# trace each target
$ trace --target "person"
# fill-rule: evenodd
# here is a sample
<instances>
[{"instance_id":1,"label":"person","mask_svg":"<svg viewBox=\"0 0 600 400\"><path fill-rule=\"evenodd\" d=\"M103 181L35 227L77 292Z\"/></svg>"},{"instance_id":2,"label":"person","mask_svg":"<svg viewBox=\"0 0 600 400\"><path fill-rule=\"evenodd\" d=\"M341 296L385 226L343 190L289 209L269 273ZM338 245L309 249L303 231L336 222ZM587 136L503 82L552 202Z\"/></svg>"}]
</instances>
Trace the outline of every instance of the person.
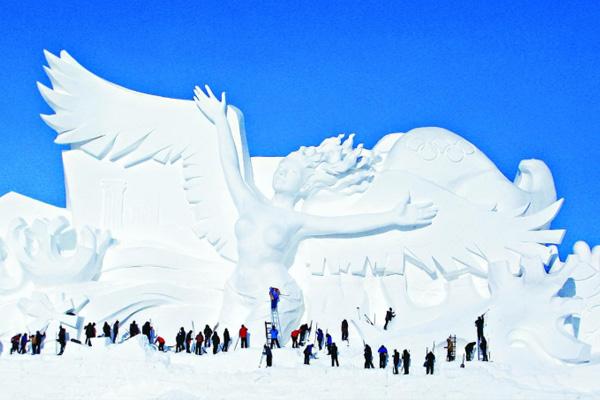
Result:
<instances>
[{"instance_id":1,"label":"person","mask_svg":"<svg viewBox=\"0 0 600 400\"><path fill-rule=\"evenodd\" d=\"M202 355L202 345L204 341L204 337L202 333L203 332L198 332L198 333L195 338L196 341L195 352L196 355Z\"/></svg>"},{"instance_id":2,"label":"person","mask_svg":"<svg viewBox=\"0 0 600 400\"><path fill-rule=\"evenodd\" d=\"M103 327L103 335L108 338L112 338L111 332L111 328L107 321L105 321Z\"/></svg>"},{"instance_id":3,"label":"person","mask_svg":"<svg viewBox=\"0 0 600 400\"><path fill-rule=\"evenodd\" d=\"M35 355L37 350L37 335L39 332L38 330L37 333L33 335L32 334L30 338L31 340L31 349L32 355Z\"/></svg>"},{"instance_id":4,"label":"person","mask_svg":"<svg viewBox=\"0 0 600 400\"><path fill-rule=\"evenodd\" d=\"M66 345L66 330L61 324L59 327L58 338L58 340L57 340L60 346L60 349L58 355L62 355L64 352Z\"/></svg>"},{"instance_id":5,"label":"person","mask_svg":"<svg viewBox=\"0 0 600 400\"><path fill-rule=\"evenodd\" d=\"M192 342L193 332L194 331L190 330L185 337L185 347L186 353L191 353L191 346Z\"/></svg>"},{"instance_id":6,"label":"person","mask_svg":"<svg viewBox=\"0 0 600 400\"><path fill-rule=\"evenodd\" d=\"M344 319L341 324L342 341L348 341L348 323L346 319Z\"/></svg>"},{"instance_id":7,"label":"person","mask_svg":"<svg viewBox=\"0 0 600 400\"><path fill-rule=\"evenodd\" d=\"M313 344L308 344L304 350L304 364L306 365L310 365L310 358L312 355L313 348Z\"/></svg>"},{"instance_id":8,"label":"person","mask_svg":"<svg viewBox=\"0 0 600 400\"><path fill-rule=\"evenodd\" d=\"M27 333L23 333L25 334L21 335L20 342L20 348L19 353L22 354L26 354L26 347L29 340L28 341L28 337Z\"/></svg>"},{"instance_id":9,"label":"person","mask_svg":"<svg viewBox=\"0 0 600 400\"><path fill-rule=\"evenodd\" d=\"M302 346L305 344L305 340L307 339L306 335L309 329L307 324L305 323L300 326L300 346Z\"/></svg>"},{"instance_id":10,"label":"person","mask_svg":"<svg viewBox=\"0 0 600 400\"><path fill-rule=\"evenodd\" d=\"M142 334L146 336L148 339L149 343L152 343L151 336L151 325L149 321L147 321L143 324L142 329Z\"/></svg>"},{"instance_id":11,"label":"person","mask_svg":"<svg viewBox=\"0 0 600 400\"><path fill-rule=\"evenodd\" d=\"M208 324L206 324L204 330L205 343L205 347L210 347L211 345L211 337L213 333L212 329L210 327Z\"/></svg>"},{"instance_id":12,"label":"person","mask_svg":"<svg viewBox=\"0 0 600 400\"><path fill-rule=\"evenodd\" d=\"M478 338L479 342L484 335L484 315L480 315L476 320L475 323L477 331L477 340Z\"/></svg>"},{"instance_id":13,"label":"person","mask_svg":"<svg viewBox=\"0 0 600 400\"><path fill-rule=\"evenodd\" d=\"M184 345L186 333L183 327L181 327L177 335L176 336L176 353L180 352L184 350Z\"/></svg>"},{"instance_id":14,"label":"person","mask_svg":"<svg viewBox=\"0 0 600 400\"><path fill-rule=\"evenodd\" d=\"M447 347L446 345L447 351L447 361L452 362L450 361L454 361L455 357L454 350L454 343L451 335L447 339Z\"/></svg>"},{"instance_id":15,"label":"person","mask_svg":"<svg viewBox=\"0 0 600 400\"><path fill-rule=\"evenodd\" d=\"M216 330L213 333L212 337L213 353L213 354L217 354L217 353L219 349L220 339Z\"/></svg>"},{"instance_id":16,"label":"person","mask_svg":"<svg viewBox=\"0 0 600 400\"><path fill-rule=\"evenodd\" d=\"M372 362L373 354L372 356L372 351L371 347L367 344L365 344L364 353L365 365L365 369L375 368Z\"/></svg>"},{"instance_id":17,"label":"person","mask_svg":"<svg viewBox=\"0 0 600 400\"><path fill-rule=\"evenodd\" d=\"M487 346L487 341L485 337L483 336L482 335L480 342L480 348L482 356L482 361L488 361Z\"/></svg>"},{"instance_id":18,"label":"person","mask_svg":"<svg viewBox=\"0 0 600 400\"><path fill-rule=\"evenodd\" d=\"M387 360L388 354L387 348L383 345L382 344L378 350L379 356L379 366L381 369L385 369L387 364Z\"/></svg>"},{"instance_id":19,"label":"person","mask_svg":"<svg viewBox=\"0 0 600 400\"><path fill-rule=\"evenodd\" d=\"M18 333L11 338L11 347L10 354L13 354L14 352L18 353L19 351L19 347L21 335L22 334Z\"/></svg>"},{"instance_id":20,"label":"person","mask_svg":"<svg viewBox=\"0 0 600 400\"><path fill-rule=\"evenodd\" d=\"M113 336L113 343L117 343L116 342L118 336L119 326L119 320L115 320L117 321L114 323L112 332Z\"/></svg>"},{"instance_id":21,"label":"person","mask_svg":"<svg viewBox=\"0 0 600 400\"><path fill-rule=\"evenodd\" d=\"M155 343L158 343L158 350L164 352L165 350L164 348L165 344L165 340L163 337L159 336L158 336L155 341Z\"/></svg>"},{"instance_id":22,"label":"person","mask_svg":"<svg viewBox=\"0 0 600 400\"><path fill-rule=\"evenodd\" d=\"M149 335L149 341L150 343L154 343L156 337L156 333L154 328L151 324L150 326Z\"/></svg>"},{"instance_id":23,"label":"person","mask_svg":"<svg viewBox=\"0 0 600 400\"><path fill-rule=\"evenodd\" d=\"M291 332L292 346L292 348L297 348L299 347L298 342L299 333L300 333L299 329L296 329Z\"/></svg>"},{"instance_id":24,"label":"person","mask_svg":"<svg viewBox=\"0 0 600 400\"><path fill-rule=\"evenodd\" d=\"M222 350L223 352L227 352L228 351L228 347L230 343L231 339L230 334L227 328L225 328L223 335L223 341Z\"/></svg>"},{"instance_id":25,"label":"person","mask_svg":"<svg viewBox=\"0 0 600 400\"><path fill-rule=\"evenodd\" d=\"M36 343L35 347L32 352L32 354L41 354L41 349L43 345L43 342L46 336L45 332L41 333L40 331L36 331L35 338Z\"/></svg>"},{"instance_id":26,"label":"person","mask_svg":"<svg viewBox=\"0 0 600 400\"><path fill-rule=\"evenodd\" d=\"M330 346L330 352L332 367L336 366L339 367L338 354L338 349L336 344L334 343L333 342Z\"/></svg>"},{"instance_id":27,"label":"person","mask_svg":"<svg viewBox=\"0 0 600 400\"><path fill-rule=\"evenodd\" d=\"M279 333L275 325L273 325L270 332L271 337L271 341L270 345L271 349L273 348L276 343L278 349L281 347L278 340L278 333Z\"/></svg>"},{"instance_id":28,"label":"person","mask_svg":"<svg viewBox=\"0 0 600 400\"><path fill-rule=\"evenodd\" d=\"M434 373L435 356L433 352L431 351L430 351L426 354L425 361L426 374L429 374L433 375Z\"/></svg>"},{"instance_id":29,"label":"person","mask_svg":"<svg viewBox=\"0 0 600 400\"><path fill-rule=\"evenodd\" d=\"M267 356L266 357L266 367L272 367L272 357L273 357L271 349L266 343L263 348L263 355Z\"/></svg>"},{"instance_id":30,"label":"person","mask_svg":"<svg viewBox=\"0 0 600 400\"><path fill-rule=\"evenodd\" d=\"M474 349L476 345L476 342L469 342L465 347L466 362L467 361L472 361L473 357Z\"/></svg>"},{"instance_id":31,"label":"person","mask_svg":"<svg viewBox=\"0 0 600 400\"><path fill-rule=\"evenodd\" d=\"M241 348L248 348L248 343L247 339L248 333L248 329L242 324L240 329L239 331L239 335L241 343Z\"/></svg>"},{"instance_id":32,"label":"person","mask_svg":"<svg viewBox=\"0 0 600 400\"><path fill-rule=\"evenodd\" d=\"M93 328L92 323L88 323L85 327L85 334L86 338L85 340L85 344L89 346L92 346L91 338L93 337Z\"/></svg>"},{"instance_id":33,"label":"person","mask_svg":"<svg viewBox=\"0 0 600 400\"><path fill-rule=\"evenodd\" d=\"M130 324L129 331L129 336L132 337L133 337L140 333L140 330L135 320Z\"/></svg>"},{"instance_id":34,"label":"person","mask_svg":"<svg viewBox=\"0 0 600 400\"><path fill-rule=\"evenodd\" d=\"M280 291L278 288L270 287L269 290L269 294L271 302L271 309L273 310L277 309L278 304L280 296Z\"/></svg>"},{"instance_id":35,"label":"person","mask_svg":"<svg viewBox=\"0 0 600 400\"><path fill-rule=\"evenodd\" d=\"M326 337L326 343L327 353L329 356L330 352L330 347L333 342L332 341L332 337L328 332L325 337Z\"/></svg>"},{"instance_id":36,"label":"person","mask_svg":"<svg viewBox=\"0 0 600 400\"><path fill-rule=\"evenodd\" d=\"M402 359L403 367L404 371L404 375L408 375L409 374L410 360L410 353L405 349L403 350Z\"/></svg>"},{"instance_id":37,"label":"person","mask_svg":"<svg viewBox=\"0 0 600 400\"><path fill-rule=\"evenodd\" d=\"M394 349L393 358L393 374L397 374L399 373L400 357L400 353L396 350L398 349Z\"/></svg>"},{"instance_id":38,"label":"person","mask_svg":"<svg viewBox=\"0 0 600 400\"><path fill-rule=\"evenodd\" d=\"M395 314L392 309L391 306L388 311L386 313L385 319L384 330L387 330L388 325L395 316Z\"/></svg>"},{"instance_id":39,"label":"person","mask_svg":"<svg viewBox=\"0 0 600 400\"><path fill-rule=\"evenodd\" d=\"M318 328L316 334L319 351L321 351L323 347L324 337L324 336L323 332L321 328Z\"/></svg>"}]
</instances>

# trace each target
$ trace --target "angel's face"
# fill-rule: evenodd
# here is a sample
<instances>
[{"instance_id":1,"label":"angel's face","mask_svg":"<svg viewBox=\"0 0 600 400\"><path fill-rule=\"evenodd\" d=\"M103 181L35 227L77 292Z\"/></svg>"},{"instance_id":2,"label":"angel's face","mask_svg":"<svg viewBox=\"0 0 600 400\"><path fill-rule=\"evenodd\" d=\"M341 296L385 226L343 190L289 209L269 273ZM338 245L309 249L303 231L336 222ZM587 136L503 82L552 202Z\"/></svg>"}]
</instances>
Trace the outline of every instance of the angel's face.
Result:
<instances>
[{"instance_id":1,"label":"angel's face","mask_svg":"<svg viewBox=\"0 0 600 400\"><path fill-rule=\"evenodd\" d=\"M275 192L296 195L299 193L304 183L304 168L298 161L288 158L284 158L280 163L274 174L272 185Z\"/></svg>"}]
</instances>

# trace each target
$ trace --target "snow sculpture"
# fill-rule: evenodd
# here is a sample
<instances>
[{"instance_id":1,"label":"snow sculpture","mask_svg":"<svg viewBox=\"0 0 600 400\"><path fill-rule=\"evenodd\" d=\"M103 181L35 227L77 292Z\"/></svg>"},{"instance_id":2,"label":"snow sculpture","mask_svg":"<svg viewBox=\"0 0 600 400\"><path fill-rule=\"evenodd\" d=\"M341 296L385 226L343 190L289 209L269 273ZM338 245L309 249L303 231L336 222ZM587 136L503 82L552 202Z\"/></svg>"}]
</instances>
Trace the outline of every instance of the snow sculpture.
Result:
<instances>
[{"instance_id":1,"label":"snow sculpture","mask_svg":"<svg viewBox=\"0 0 600 400\"><path fill-rule=\"evenodd\" d=\"M568 265L576 265L570 277L572 281L567 284L564 291L564 295L570 297L576 296L583 303L581 312L575 316L571 322L574 328L574 334L586 342L596 346L600 345L600 246L595 246L592 250L588 244L582 241L577 241L573 248L573 254L568 256L565 263ZM555 264L559 266L563 264L557 259Z\"/></svg>"},{"instance_id":2,"label":"snow sculpture","mask_svg":"<svg viewBox=\"0 0 600 400\"><path fill-rule=\"evenodd\" d=\"M447 279L454 279L467 272L485 277L488 260L508 259L514 268L520 255L536 255L547 261L550 255L545 243L559 243L564 231L544 230L559 210L551 174L541 161L522 162L515 186L508 182L485 156L471 144L451 132L437 128L423 128L395 135L371 152L353 148L352 138L345 141L340 137L325 140L320 146L302 148L284 159L273 175L273 201L266 200L256 187L246 145L242 114L239 110L196 89L196 103L137 93L107 82L89 72L64 51L58 57L46 52L49 66L46 70L54 89L38 84L41 94L56 113L41 117L58 132L57 143L68 144L99 159L107 158L129 168L151 159L163 164L181 162L186 196L195 217L194 230L198 236L206 238L223 257L239 264L227 284L222 319L226 315L234 321L264 320L268 311L267 287L276 285L288 296L281 304L285 333L303 314L302 291L286 271L295 263L308 263L316 271L326 263L331 270L343 270L349 267L359 276L367 263L388 274L403 273L406 265L414 265L436 278L438 270ZM121 221L122 196L117 204L113 195L110 221ZM305 200L300 212L294 210L299 199ZM491 191L484 184L501 186L502 190Z\"/></svg>"},{"instance_id":3,"label":"snow sculpture","mask_svg":"<svg viewBox=\"0 0 600 400\"><path fill-rule=\"evenodd\" d=\"M36 219L31 225L20 218L13 221L9 236L11 250L14 254L24 274L24 278L31 281L37 285L51 285L90 281L98 275L102 265L102 258L111 242L109 232L93 232L89 227L85 227L77 232L73 229L69 229L69 221L63 217L58 217L51 220Z\"/></svg>"},{"instance_id":4,"label":"snow sculpture","mask_svg":"<svg viewBox=\"0 0 600 400\"><path fill-rule=\"evenodd\" d=\"M558 293L577 266L575 262L560 265L554 264L549 272L545 272L543 265L538 258L522 258L520 276L513 275L505 262L500 262L490 265L489 284L492 297L491 302L493 306L488 313L488 329L494 332L495 347L505 349L517 344L539 351L553 358L567 362L582 362L589 361L591 353L591 346L580 341L566 331L563 323L566 317L580 314L583 306L581 299L558 297Z\"/></svg>"}]
</instances>

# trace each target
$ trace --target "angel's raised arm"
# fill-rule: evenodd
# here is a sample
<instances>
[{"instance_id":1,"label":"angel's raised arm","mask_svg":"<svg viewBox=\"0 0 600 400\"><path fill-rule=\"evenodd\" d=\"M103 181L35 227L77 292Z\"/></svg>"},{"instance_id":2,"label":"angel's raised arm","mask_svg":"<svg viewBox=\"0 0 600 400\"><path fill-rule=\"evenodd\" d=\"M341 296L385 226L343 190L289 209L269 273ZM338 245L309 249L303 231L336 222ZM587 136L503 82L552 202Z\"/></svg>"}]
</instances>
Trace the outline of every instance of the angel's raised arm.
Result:
<instances>
[{"instance_id":1,"label":"angel's raised arm","mask_svg":"<svg viewBox=\"0 0 600 400\"><path fill-rule=\"evenodd\" d=\"M194 99L198 109L216 126L218 139L220 159L229 190L236 206L239 210L249 203L256 200L256 194L246 183L240 171L239 162L235 144L227 118L227 106L225 92L222 93L221 100L217 99L208 85L205 85L207 95L197 85L194 91L195 95Z\"/></svg>"},{"instance_id":2,"label":"angel's raised arm","mask_svg":"<svg viewBox=\"0 0 600 400\"><path fill-rule=\"evenodd\" d=\"M401 200L399 204L392 210L386 212L361 214L346 216L325 217L305 214L301 230L301 234L307 237L341 235L360 234L395 227L410 227L414 229L430 225L437 212L431 203L409 203L408 197Z\"/></svg>"}]
</instances>

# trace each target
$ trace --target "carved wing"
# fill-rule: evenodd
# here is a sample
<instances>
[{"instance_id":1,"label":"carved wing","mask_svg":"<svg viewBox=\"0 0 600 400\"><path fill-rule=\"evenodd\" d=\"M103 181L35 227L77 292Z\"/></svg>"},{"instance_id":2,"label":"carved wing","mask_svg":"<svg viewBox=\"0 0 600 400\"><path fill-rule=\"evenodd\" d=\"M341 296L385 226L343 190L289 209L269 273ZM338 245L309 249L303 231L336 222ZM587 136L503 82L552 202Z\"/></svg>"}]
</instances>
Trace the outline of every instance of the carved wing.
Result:
<instances>
[{"instance_id":1,"label":"carved wing","mask_svg":"<svg viewBox=\"0 0 600 400\"><path fill-rule=\"evenodd\" d=\"M122 162L126 168L131 168L140 163L152 160L165 164L181 162L183 169L183 186L187 200L194 212L196 225L194 229L198 236L206 238L224 257L234 261L237 257L233 224L238 215L225 182L220 162L215 127L197 109L193 101L168 98L136 92L104 80L87 70L65 51L61 51L60 57L44 51L49 66L44 68L52 84L52 89L38 82L38 87L42 96L55 113L51 115L41 115L42 119L57 132L56 143L70 145L100 159ZM242 113L231 105L228 109L228 118L231 124L240 162L240 168L248 183L253 186L252 172L246 144Z\"/></svg>"},{"instance_id":2,"label":"carved wing","mask_svg":"<svg viewBox=\"0 0 600 400\"><path fill-rule=\"evenodd\" d=\"M470 273L482 277L487 276L487 266L490 261L507 260L513 265L517 264L519 255L538 256L546 263L550 261L551 249L543 244L550 243L560 243L564 234L564 230L548 230L542 228L554 218L563 203L561 199L535 214L525 215L526 208L510 212L485 209L429 181L405 171L389 170L378 174L367 191L353 200L329 198L326 202L318 198L307 201L302 209L313 214L338 215L386 211L392 208L398 198L410 188L411 198L415 201L427 200L435 203L439 211L431 226L415 230L391 230L384 232L373 232L369 235L339 238L312 238L301 243L296 260L310 265L312 273L319 275L327 271L334 274L349 272L358 275L364 275L369 266L376 275L404 274L405 267L410 264L421 269L433 277L440 273L447 279L454 279L463 274Z\"/></svg>"}]
</instances>

